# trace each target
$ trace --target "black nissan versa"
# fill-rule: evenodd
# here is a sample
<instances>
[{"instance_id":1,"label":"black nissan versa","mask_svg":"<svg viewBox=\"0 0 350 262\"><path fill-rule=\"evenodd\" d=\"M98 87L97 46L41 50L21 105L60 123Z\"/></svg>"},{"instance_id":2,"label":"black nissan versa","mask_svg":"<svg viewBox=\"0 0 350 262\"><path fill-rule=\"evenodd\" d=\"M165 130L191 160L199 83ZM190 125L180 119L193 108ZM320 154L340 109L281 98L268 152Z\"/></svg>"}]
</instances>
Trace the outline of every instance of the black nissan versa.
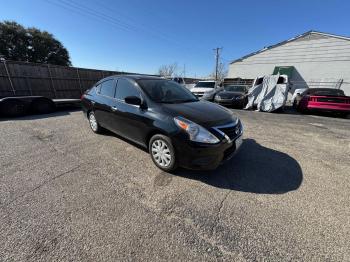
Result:
<instances>
[{"instance_id":1,"label":"black nissan versa","mask_svg":"<svg viewBox=\"0 0 350 262\"><path fill-rule=\"evenodd\" d=\"M147 148L155 165L165 171L172 171L179 166L191 169L215 169L222 161L231 158L242 142L243 127L240 121L231 111L211 102L200 101L186 88L173 81L157 77L133 75L124 75L122 76L113 76L102 79L82 96L82 104L84 112L88 119L92 130L97 134L104 128L112 131L119 135Z\"/></svg>"}]
</instances>

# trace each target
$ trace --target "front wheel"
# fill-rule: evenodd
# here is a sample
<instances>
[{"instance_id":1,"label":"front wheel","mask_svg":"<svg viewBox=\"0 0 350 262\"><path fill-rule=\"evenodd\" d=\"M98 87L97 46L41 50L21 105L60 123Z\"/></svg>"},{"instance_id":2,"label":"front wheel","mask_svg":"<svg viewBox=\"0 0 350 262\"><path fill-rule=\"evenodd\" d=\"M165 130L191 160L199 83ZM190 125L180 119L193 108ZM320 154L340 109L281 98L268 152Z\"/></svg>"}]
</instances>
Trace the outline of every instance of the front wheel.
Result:
<instances>
[{"instance_id":1,"label":"front wheel","mask_svg":"<svg viewBox=\"0 0 350 262\"><path fill-rule=\"evenodd\" d=\"M155 135L150 139L149 146L149 152L153 161L157 167L164 171L168 172L172 172L173 171L177 168L175 152L174 148L169 137L162 135Z\"/></svg>"}]
</instances>

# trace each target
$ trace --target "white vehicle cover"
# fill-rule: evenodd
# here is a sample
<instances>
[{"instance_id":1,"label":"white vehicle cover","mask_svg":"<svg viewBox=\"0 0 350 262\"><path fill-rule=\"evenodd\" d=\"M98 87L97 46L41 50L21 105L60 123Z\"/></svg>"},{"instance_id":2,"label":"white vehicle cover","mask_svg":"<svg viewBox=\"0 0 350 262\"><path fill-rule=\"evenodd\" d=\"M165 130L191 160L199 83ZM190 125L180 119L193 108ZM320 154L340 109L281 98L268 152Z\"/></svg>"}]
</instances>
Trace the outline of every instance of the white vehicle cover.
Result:
<instances>
[{"instance_id":1,"label":"white vehicle cover","mask_svg":"<svg viewBox=\"0 0 350 262\"><path fill-rule=\"evenodd\" d=\"M245 109L252 109L253 107L257 107L257 111L271 112L276 110L284 106L286 102L288 93L288 87L286 83L281 84L277 84L280 75L270 75L264 77L262 84L253 87L249 90L248 97L248 102Z\"/></svg>"}]
</instances>

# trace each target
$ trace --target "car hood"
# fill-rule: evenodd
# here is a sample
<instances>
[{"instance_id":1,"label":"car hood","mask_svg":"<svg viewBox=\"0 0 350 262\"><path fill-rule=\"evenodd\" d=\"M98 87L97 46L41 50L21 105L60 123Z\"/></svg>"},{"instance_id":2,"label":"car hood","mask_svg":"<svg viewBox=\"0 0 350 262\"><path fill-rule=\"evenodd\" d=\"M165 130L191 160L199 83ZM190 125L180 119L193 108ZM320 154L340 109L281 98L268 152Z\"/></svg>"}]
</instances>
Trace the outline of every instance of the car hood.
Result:
<instances>
[{"instance_id":1,"label":"car hood","mask_svg":"<svg viewBox=\"0 0 350 262\"><path fill-rule=\"evenodd\" d=\"M189 90L193 93L200 92L211 92L215 90L214 88L192 88Z\"/></svg>"},{"instance_id":2,"label":"car hood","mask_svg":"<svg viewBox=\"0 0 350 262\"><path fill-rule=\"evenodd\" d=\"M203 126L207 128L220 125L226 124L230 122L236 122L238 118L228 109L216 104L210 102L204 101L197 101L199 102L194 102L174 104L162 104L163 109L174 117L179 116L185 117L187 119Z\"/></svg>"},{"instance_id":3,"label":"car hood","mask_svg":"<svg viewBox=\"0 0 350 262\"><path fill-rule=\"evenodd\" d=\"M217 95L221 97L230 98L236 97L239 96L244 95L244 92L240 92L226 91L222 91L217 94Z\"/></svg>"}]
</instances>

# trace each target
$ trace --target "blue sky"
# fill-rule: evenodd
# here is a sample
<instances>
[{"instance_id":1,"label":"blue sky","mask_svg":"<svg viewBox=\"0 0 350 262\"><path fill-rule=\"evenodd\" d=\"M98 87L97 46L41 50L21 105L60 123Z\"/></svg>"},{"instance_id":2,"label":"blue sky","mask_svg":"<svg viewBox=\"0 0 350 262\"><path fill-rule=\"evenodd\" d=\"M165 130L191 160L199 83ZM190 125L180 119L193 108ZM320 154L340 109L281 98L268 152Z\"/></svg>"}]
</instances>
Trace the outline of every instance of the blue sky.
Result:
<instances>
[{"instance_id":1,"label":"blue sky","mask_svg":"<svg viewBox=\"0 0 350 262\"><path fill-rule=\"evenodd\" d=\"M350 36L350 2L345 0L303 0L284 1L270 0L260 1L238 0L193 1L185 0L170 1L150 0L145 1L139 0L84 0L1 0L0 20L14 20L26 26L34 26L54 34L69 50L73 66L144 73L156 73L160 65L176 62L181 71L185 63L187 76L207 76L214 68L214 53L212 49L216 47L223 47L222 56L224 63L266 46L285 40L312 29L325 32Z\"/></svg>"}]
</instances>

